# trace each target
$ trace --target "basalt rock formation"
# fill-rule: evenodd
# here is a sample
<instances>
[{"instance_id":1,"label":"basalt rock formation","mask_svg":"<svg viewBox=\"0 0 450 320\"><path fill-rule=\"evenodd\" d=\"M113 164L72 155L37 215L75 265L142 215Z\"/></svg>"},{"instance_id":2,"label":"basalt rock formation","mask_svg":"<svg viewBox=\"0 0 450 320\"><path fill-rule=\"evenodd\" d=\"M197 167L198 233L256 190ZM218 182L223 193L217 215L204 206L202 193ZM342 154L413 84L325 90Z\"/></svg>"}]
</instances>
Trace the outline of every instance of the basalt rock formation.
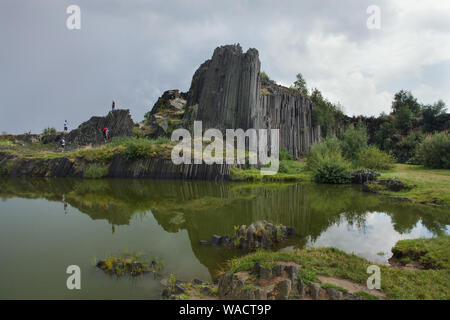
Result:
<instances>
[{"instance_id":1,"label":"basalt rock formation","mask_svg":"<svg viewBox=\"0 0 450 320\"><path fill-rule=\"evenodd\" d=\"M179 90L168 90L160 97L149 112L145 116L148 126L142 126L143 131L143 135L153 139L161 136L169 138L174 128L178 127L181 123L183 118L187 95L186 93L179 92Z\"/></svg>"},{"instance_id":2,"label":"basalt rock formation","mask_svg":"<svg viewBox=\"0 0 450 320\"><path fill-rule=\"evenodd\" d=\"M134 123L131 117L129 110L115 110L108 113L107 117L101 117L95 116L83 123L76 129L72 130L66 137L67 148L70 149L80 146L93 145L99 145L104 143L104 138L101 130L106 126L109 130L110 139L117 136L132 136Z\"/></svg>"},{"instance_id":3,"label":"basalt rock formation","mask_svg":"<svg viewBox=\"0 0 450 320\"><path fill-rule=\"evenodd\" d=\"M258 248L267 249L271 249L277 244L286 239L290 236L294 236L296 232L294 228L281 225L275 225L264 220L253 223L250 226L242 225L236 230L235 234L231 236L225 235L223 236L213 235L210 242L204 240L200 241L200 244L207 245L211 245L230 246L245 250L253 250Z\"/></svg>"},{"instance_id":4,"label":"basalt rock formation","mask_svg":"<svg viewBox=\"0 0 450 320\"><path fill-rule=\"evenodd\" d=\"M280 129L280 149L288 151L296 158L308 151L312 143L317 142L320 138L320 126L314 126L311 118L313 106L312 102L297 90L280 86L261 78L259 54L256 49L250 49L244 54L240 45L229 45L216 48L212 57L201 65L194 74L189 91L182 97L186 97L186 104L182 122L173 127L181 126L187 129L191 129L194 121L202 121L203 131L209 128L226 129ZM162 98L167 95L166 91Z\"/></svg>"},{"instance_id":5,"label":"basalt rock formation","mask_svg":"<svg viewBox=\"0 0 450 320\"><path fill-rule=\"evenodd\" d=\"M125 155L118 155L114 156L110 163L102 164L107 169L104 177L117 178L147 178L170 179L189 179L212 180L230 180L230 171L231 165L223 164L216 164L212 165L202 164L188 164L176 165L169 159L150 158L138 160L129 160ZM0 152L0 177L84 177L86 170L91 164L80 158L63 157L53 158L22 158L18 156Z\"/></svg>"}]
</instances>

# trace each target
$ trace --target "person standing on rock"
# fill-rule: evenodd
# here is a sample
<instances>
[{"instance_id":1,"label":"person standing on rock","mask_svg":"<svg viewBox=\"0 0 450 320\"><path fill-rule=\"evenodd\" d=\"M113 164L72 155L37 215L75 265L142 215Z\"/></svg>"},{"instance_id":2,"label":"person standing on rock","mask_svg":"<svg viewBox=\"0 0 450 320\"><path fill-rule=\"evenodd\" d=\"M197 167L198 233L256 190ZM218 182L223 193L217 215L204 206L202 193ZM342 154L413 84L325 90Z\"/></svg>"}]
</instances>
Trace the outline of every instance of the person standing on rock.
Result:
<instances>
[{"instance_id":1,"label":"person standing on rock","mask_svg":"<svg viewBox=\"0 0 450 320\"><path fill-rule=\"evenodd\" d=\"M116 110L115 109L115 103L113 99L112 104L112 111Z\"/></svg>"},{"instance_id":2,"label":"person standing on rock","mask_svg":"<svg viewBox=\"0 0 450 320\"><path fill-rule=\"evenodd\" d=\"M61 150L62 148L62 153L64 153L65 147L65 142L64 138L61 138L60 142Z\"/></svg>"},{"instance_id":3,"label":"person standing on rock","mask_svg":"<svg viewBox=\"0 0 450 320\"><path fill-rule=\"evenodd\" d=\"M68 122L69 121L65 120L64 125L64 133L67 133L68 129Z\"/></svg>"},{"instance_id":4,"label":"person standing on rock","mask_svg":"<svg viewBox=\"0 0 450 320\"><path fill-rule=\"evenodd\" d=\"M102 130L103 135L106 143L107 139L108 141L109 135L109 129L106 127L105 126Z\"/></svg>"}]
</instances>

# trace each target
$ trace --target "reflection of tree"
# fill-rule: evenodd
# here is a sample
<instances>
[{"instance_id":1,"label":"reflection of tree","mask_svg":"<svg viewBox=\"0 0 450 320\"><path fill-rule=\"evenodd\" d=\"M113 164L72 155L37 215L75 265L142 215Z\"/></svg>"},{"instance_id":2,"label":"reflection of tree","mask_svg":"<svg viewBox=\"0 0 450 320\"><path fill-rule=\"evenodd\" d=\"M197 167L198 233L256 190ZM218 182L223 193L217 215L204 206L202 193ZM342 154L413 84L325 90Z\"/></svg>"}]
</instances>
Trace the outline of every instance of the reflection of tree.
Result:
<instances>
[{"instance_id":1,"label":"reflection of tree","mask_svg":"<svg viewBox=\"0 0 450 320\"><path fill-rule=\"evenodd\" d=\"M295 227L298 235L283 246L303 247L308 239L315 240L329 227L342 221L363 230L366 225L367 218L371 212L384 212L391 216L395 230L401 233L409 232L420 220L428 229L436 234L441 233L450 222L450 215L448 210L433 208L361 192L355 186L334 186L311 184L274 185L270 186L192 181L144 180L118 179L87 180L63 178L63 179L0 179L0 196L4 198L14 197L33 198L44 198L69 204L94 219L105 219L112 225L112 233L116 225L129 225L131 218L143 219L150 211L160 225L168 232L176 232L182 229L187 230L194 251L199 260L211 270L216 270L217 263L239 253L232 250L199 246L199 240L210 239L212 234L232 234L235 225L250 224L258 220L265 220Z\"/></svg>"}]
</instances>

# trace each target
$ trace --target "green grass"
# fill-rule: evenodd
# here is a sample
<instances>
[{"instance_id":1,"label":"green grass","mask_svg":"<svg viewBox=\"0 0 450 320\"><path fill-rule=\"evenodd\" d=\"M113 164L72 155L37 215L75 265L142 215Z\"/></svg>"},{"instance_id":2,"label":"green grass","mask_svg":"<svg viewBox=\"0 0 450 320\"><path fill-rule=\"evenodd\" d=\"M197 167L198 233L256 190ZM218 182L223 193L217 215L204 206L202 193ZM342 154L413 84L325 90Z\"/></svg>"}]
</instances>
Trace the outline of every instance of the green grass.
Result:
<instances>
[{"instance_id":1,"label":"green grass","mask_svg":"<svg viewBox=\"0 0 450 320\"><path fill-rule=\"evenodd\" d=\"M326 289L327 288L331 288L335 289L344 293L347 293L348 291L348 290L342 287L332 284L328 283L323 283L325 284L321 284L321 287Z\"/></svg>"},{"instance_id":2,"label":"green grass","mask_svg":"<svg viewBox=\"0 0 450 320\"><path fill-rule=\"evenodd\" d=\"M85 169L83 177L85 178L96 179L101 178L107 175L108 171L108 168L102 165L98 164L91 164Z\"/></svg>"},{"instance_id":3,"label":"green grass","mask_svg":"<svg viewBox=\"0 0 450 320\"><path fill-rule=\"evenodd\" d=\"M319 275L331 276L350 280L361 284L365 284L369 276L366 272L368 266L374 264L364 259L352 254L348 254L335 248L307 248L307 249L279 252L264 251L260 250L256 252L242 257L234 258L228 261L224 271L233 272L252 270L254 263L258 262L291 261L300 264L305 271ZM389 299L450 299L450 274L449 270L414 270L396 269L383 265L379 265L381 272L381 289Z\"/></svg>"},{"instance_id":4,"label":"green grass","mask_svg":"<svg viewBox=\"0 0 450 320\"><path fill-rule=\"evenodd\" d=\"M171 151L175 143L166 138L160 138L151 140L146 138L130 137L124 138L114 138L112 142L103 146L93 148L88 146L76 151L66 152L63 153L58 151L42 150L43 148L40 144L36 144L27 146L22 150L18 150L14 148L8 148L9 153L13 154L20 158L31 159L51 159L65 157L72 159L79 158L88 162L95 163L100 163L104 164L110 162L114 156L121 154L127 156L128 159L133 160L148 158L157 158L170 159L171 155ZM10 145L10 142L1 142L5 145Z\"/></svg>"},{"instance_id":5,"label":"green grass","mask_svg":"<svg viewBox=\"0 0 450 320\"><path fill-rule=\"evenodd\" d=\"M380 298L376 296L375 296L363 291L357 291L359 292L355 292L354 295L360 296L364 298L366 300L379 300Z\"/></svg>"},{"instance_id":6,"label":"green grass","mask_svg":"<svg viewBox=\"0 0 450 320\"><path fill-rule=\"evenodd\" d=\"M450 235L445 235L437 238L425 239L424 238L408 240L402 240L397 243L392 250L395 259L402 263L414 263L426 269L450 269Z\"/></svg>"},{"instance_id":7,"label":"green grass","mask_svg":"<svg viewBox=\"0 0 450 320\"><path fill-rule=\"evenodd\" d=\"M396 164L392 170L382 171L381 179L383 179L395 177L405 182L417 186L412 189L398 192L382 191L383 193L399 197L407 198L413 201L423 203L431 203L439 205L450 206L450 170L442 169L427 169L422 166L418 165Z\"/></svg>"},{"instance_id":8,"label":"green grass","mask_svg":"<svg viewBox=\"0 0 450 320\"><path fill-rule=\"evenodd\" d=\"M289 160L281 160L280 163L279 172L273 175L262 175L260 169L249 169L231 168L231 177L232 181L238 181L261 182L278 182L285 181L289 182L306 181L311 181L311 172L306 169L306 165L304 162Z\"/></svg>"}]
</instances>

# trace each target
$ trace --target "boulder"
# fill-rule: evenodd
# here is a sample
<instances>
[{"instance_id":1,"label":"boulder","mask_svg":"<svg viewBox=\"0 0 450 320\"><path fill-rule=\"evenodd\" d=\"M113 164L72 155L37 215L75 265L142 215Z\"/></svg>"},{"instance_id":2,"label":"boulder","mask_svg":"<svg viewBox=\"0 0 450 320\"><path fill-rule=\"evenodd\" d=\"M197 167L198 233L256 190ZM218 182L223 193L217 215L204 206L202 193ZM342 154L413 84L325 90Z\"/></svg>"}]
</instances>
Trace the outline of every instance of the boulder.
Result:
<instances>
[{"instance_id":1,"label":"boulder","mask_svg":"<svg viewBox=\"0 0 450 320\"><path fill-rule=\"evenodd\" d=\"M288 279L283 280L279 281L277 286L279 291L279 299L282 300L288 300L291 290L291 281Z\"/></svg>"},{"instance_id":2,"label":"boulder","mask_svg":"<svg viewBox=\"0 0 450 320\"><path fill-rule=\"evenodd\" d=\"M218 289L218 293L219 299L225 300L244 299L244 292L243 288L245 284L245 280L241 279L238 275L230 273L225 273L219 278Z\"/></svg>"},{"instance_id":3,"label":"boulder","mask_svg":"<svg viewBox=\"0 0 450 320\"><path fill-rule=\"evenodd\" d=\"M298 276L298 267L293 265L291 265L285 267L285 268L286 273L287 271L288 277L293 283L297 280Z\"/></svg>"},{"instance_id":4,"label":"boulder","mask_svg":"<svg viewBox=\"0 0 450 320\"><path fill-rule=\"evenodd\" d=\"M300 298L304 298L306 294L306 284L299 278L297 281L297 290Z\"/></svg>"},{"instance_id":5,"label":"boulder","mask_svg":"<svg viewBox=\"0 0 450 320\"><path fill-rule=\"evenodd\" d=\"M357 184L363 184L369 181L375 181L380 175L380 173L374 170L370 169L361 169L363 170L358 170L350 172L350 178L352 183Z\"/></svg>"},{"instance_id":6,"label":"boulder","mask_svg":"<svg viewBox=\"0 0 450 320\"><path fill-rule=\"evenodd\" d=\"M329 299L332 300L342 300L342 296L343 296L342 292L336 289L332 288L327 288L326 290L329 296Z\"/></svg>"},{"instance_id":7,"label":"boulder","mask_svg":"<svg viewBox=\"0 0 450 320\"><path fill-rule=\"evenodd\" d=\"M311 283L309 286L312 299L316 300L318 299L320 294L321 288L320 284L316 283Z\"/></svg>"},{"instance_id":8,"label":"boulder","mask_svg":"<svg viewBox=\"0 0 450 320\"><path fill-rule=\"evenodd\" d=\"M281 265L278 264L276 265L272 268L272 274L277 277L281 277L283 273L284 267Z\"/></svg>"},{"instance_id":9,"label":"boulder","mask_svg":"<svg viewBox=\"0 0 450 320\"><path fill-rule=\"evenodd\" d=\"M396 178L388 178L390 179L380 180L379 183L380 184L386 187L388 190L396 192L406 189L409 189L410 187L409 185L403 182Z\"/></svg>"},{"instance_id":10,"label":"boulder","mask_svg":"<svg viewBox=\"0 0 450 320\"><path fill-rule=\"evenodd\" d=\"M272 274L272 270L270 268L266 267L265 267L261 265L259 269L259 278L262 280L269 280L271 278Z\"/></svg>"}]
</instances>

